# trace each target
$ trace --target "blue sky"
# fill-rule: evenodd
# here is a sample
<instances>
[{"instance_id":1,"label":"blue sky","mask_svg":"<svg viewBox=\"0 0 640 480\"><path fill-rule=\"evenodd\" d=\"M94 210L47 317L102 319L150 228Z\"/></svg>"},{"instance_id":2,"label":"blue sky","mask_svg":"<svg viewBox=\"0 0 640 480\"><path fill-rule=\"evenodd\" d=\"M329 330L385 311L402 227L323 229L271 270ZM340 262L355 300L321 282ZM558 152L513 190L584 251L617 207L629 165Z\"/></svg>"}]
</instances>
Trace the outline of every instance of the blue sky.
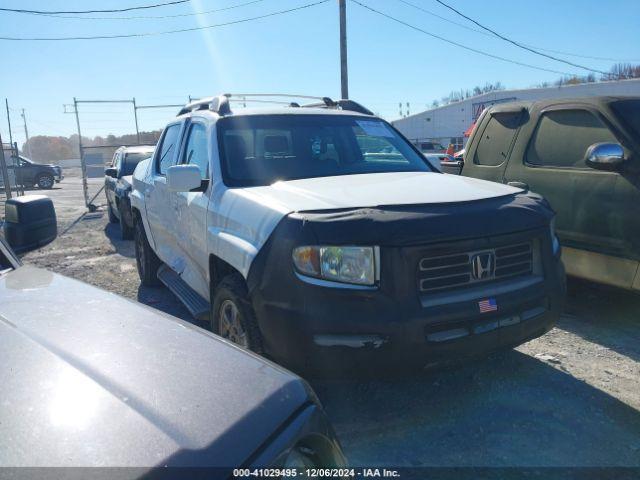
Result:
<instances>
[{"instance_id":1,"label":"blue sky","mask_svg":"<svg viewBox=\"0 0 640 480\"><path fill-rule=\"evenodd\" d=\"M202 96L225 92L288 92L339 97L338 0L330 0L322 5L257 21L187 33L126 39L59 42L0 42L3 73L0 77L0 99L9 98L15 139L20 143L25 140L19 110L25 107L30 134L68 135L75 132L75 118L63 113L63 106L74 99L122 99L136 97L138 104L184 103L189 95ZM522 88L557 79L559 74L534 70L471 53L398 24L348 1L350 96L390 120L398 116L398 102L410 102L412 114L424 109L434 100L456 90L499 81L509 88ZM537 1L447 0L452 6L503 34L528 45L584 55L640 61L640 3L636 0L541 0ZM83 20L0 12L0 36L59 36L154 32L227 22L304 5L315 0L264 0L244 7L203 15L167 19ZM395 0L359 0L424 30L488 52L545 68L579 74L588 72L530 54L498 39L456 26ZM129 106L88 105L81 108L83 133L88 136L126 133L134 130ZM117 8L154 3L149 0L0 0L0 7L48 10L77 10ZM194 0L186 4L125 13L120 16L172 15L228 7L248 0ZM160 128L175 113L175 109L140 112L141 130ZM433 0L409 0L424 9L470 27L477 28ZM599 70L608 70L614 61L557 55ZM2 114L0 124L3 140L8 137L7 123Z\"/></svg>"}]
</instances>

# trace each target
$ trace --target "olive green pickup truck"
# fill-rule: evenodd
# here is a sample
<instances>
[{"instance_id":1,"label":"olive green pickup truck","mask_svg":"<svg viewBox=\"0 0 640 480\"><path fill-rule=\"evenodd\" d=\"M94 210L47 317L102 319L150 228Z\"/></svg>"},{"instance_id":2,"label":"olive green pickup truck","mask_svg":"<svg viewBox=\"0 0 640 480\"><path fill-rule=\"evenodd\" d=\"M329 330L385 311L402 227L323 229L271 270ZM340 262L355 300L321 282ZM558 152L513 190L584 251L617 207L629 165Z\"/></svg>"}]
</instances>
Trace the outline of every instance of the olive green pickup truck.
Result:
<instances>
[{"instance_id":1,"label":"olive green pickup truck","mask_svg":"<svg viewBox=\"0 0 640 480\"><path fill-rule=\"evenodd\" d=\"M569 275L638 291L640 285L640 97L590 97L585 98L499 104L484 111L467 145L462 175L528 188L546 197L556 211L557 232L563 246L563 259Z\"/></svg>"}]
</instances>

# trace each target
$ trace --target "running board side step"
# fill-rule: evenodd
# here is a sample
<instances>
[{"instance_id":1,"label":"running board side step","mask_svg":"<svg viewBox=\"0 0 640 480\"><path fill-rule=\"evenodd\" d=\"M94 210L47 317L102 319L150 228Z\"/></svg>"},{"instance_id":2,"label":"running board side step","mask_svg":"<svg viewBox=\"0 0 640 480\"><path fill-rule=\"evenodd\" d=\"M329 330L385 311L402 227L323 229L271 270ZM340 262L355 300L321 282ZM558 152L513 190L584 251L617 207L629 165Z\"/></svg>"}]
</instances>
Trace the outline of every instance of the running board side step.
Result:
<instances>
[{"instance_id":1,"label":"running board side step","mask_svg":"<svg viewBox=\"0 0 640 480\"><path fill-rule=\"evenodd\" d=\"M158 270L157 277L184 305L189 311L194 318L200 321L209 322L210 304L204 299L183 280L180 277L176 272L166 265L162 265Z\"/></svg>"}]
</instances>

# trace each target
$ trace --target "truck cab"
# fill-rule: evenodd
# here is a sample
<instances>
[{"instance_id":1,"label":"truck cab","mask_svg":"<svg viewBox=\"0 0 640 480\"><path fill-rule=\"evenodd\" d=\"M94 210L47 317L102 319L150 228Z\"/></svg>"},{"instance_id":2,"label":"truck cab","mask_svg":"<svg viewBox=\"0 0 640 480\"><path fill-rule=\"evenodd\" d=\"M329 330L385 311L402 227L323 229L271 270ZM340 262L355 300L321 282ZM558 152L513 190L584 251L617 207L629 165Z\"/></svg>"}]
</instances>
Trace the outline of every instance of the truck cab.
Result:
<instances>
[{"instance_id":1,"label":"truck cab","mask_svg":"<svg viewBox=\"0 0 640 480\"><path fill-rule=\"evenodd\" d=\"M565 287L559 247L552 226L554 213L543 198L514 187L443 174L392 126L353 101L322 98L308 106L293 102L288 107L231 110L232 95L223 95L188 104L164 130L150 163L134 173L131 201L134 219L138 270L143 284L162 283L169 287L198 318L209 322L214 332L290 367L299 370L381 366L402 369L517 345L550 329L559 315Z\"/></svg>"},{"instance_id":2,"label":"truck cab","mask_svg":"<svg viewBox=\"0 0 640 480\"><path fill-rule=\"evenodd\" d=\"M640 290L640 222L633 207L640 202L640 99L628 97L592 97L584 98L509 103L495 106L485 111L467 145L462 175L526 188L543 195L557 212L556 227L563 249L563 260L570 275L627 289Z\"/></svg>"},{"instance_id":3,"label":"truck cab","mask_svg":"<svg viewBox=\"0 0 640 480\"><path fill-rule=\"evenodd\" d=\"M133 235L133 223L131 212L129 196L132 185L132 175L138 164L152 155L154 150L154 146L122 146L115 151L111 164L105 170L105 194L107 202L108 216L110 222L119 224L122 239L131 239Z\"/></svg>"}]
</instances>

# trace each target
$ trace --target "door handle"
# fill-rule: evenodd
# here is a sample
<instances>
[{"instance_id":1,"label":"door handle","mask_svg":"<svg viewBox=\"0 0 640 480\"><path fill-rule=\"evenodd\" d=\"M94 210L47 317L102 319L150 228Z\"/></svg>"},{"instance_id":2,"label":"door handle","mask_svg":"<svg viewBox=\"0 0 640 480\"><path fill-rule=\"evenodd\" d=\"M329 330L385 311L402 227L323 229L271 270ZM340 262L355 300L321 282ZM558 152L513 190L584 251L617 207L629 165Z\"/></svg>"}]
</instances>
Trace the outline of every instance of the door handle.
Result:
<instances>
[{"instance_id":1,"label":"door handle","mask_svg":"<svg viewBox=\"0 0 640 480\"><path fill-rule=\"evenodd\" d=\"M526 183L518 181L511 181L506 184L508 185L516 188L520 188L524 190L529 190L529 185Z\"/></svg>"}]
</instances>

